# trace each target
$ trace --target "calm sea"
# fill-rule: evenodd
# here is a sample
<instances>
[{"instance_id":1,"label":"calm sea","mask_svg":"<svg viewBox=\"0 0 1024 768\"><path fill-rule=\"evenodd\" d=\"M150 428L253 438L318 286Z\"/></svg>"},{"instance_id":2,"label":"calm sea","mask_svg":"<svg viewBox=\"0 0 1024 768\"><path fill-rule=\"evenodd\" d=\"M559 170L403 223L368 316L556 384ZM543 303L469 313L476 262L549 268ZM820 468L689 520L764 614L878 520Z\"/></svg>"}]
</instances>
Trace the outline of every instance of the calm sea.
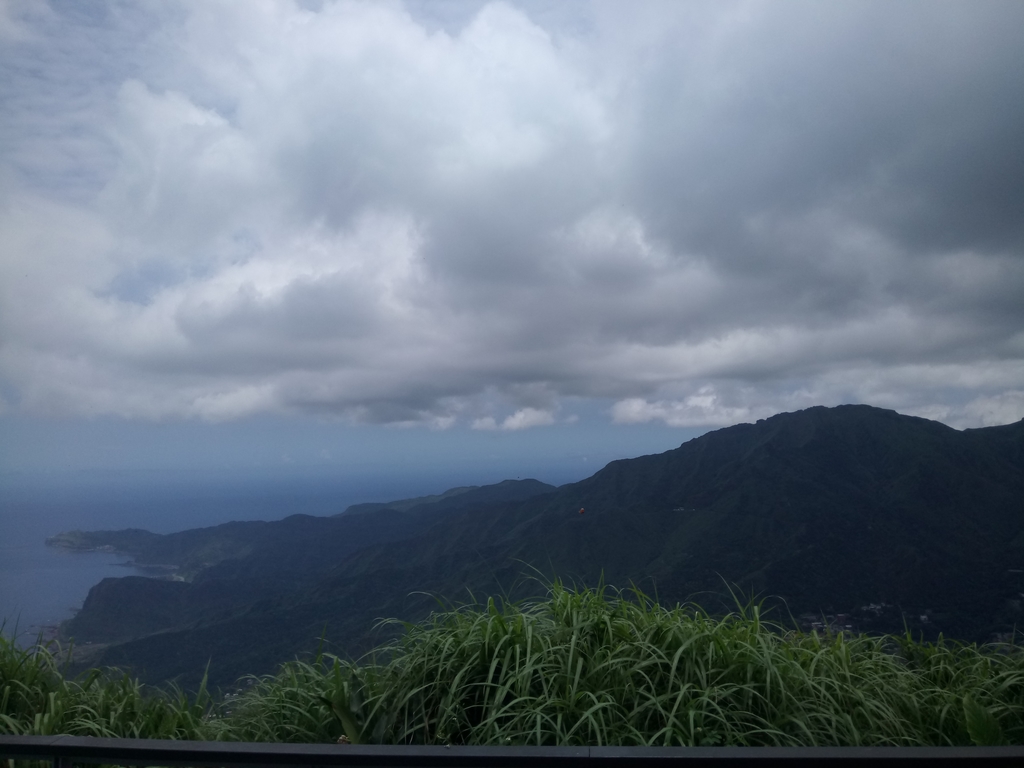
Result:
<instances>
[{"instance_id":1,"label":"calm sea","mask_svg":"<svg viewBox=\"0 0 1024 768\"><path fill-rule=\"evenodd\" d=\"M109 530L141 528L161 533L215 525L235 520L277 520L292 514L330 515L343 511L349 504L367 501L386 501L445 490L444 480L436 478L390 478L250 477L231 480L198 476L180 477L132 475L82 476L53 478L10 476L0 477L0 622L6 622L4 634L12 635L16 625L19 644L31 644L39 632L70 617L80 608L90 588L103 579L136 573L122 556L106 553L70 553L45 546L45 538L66 530Z\"/></svg>"}]
</instances>

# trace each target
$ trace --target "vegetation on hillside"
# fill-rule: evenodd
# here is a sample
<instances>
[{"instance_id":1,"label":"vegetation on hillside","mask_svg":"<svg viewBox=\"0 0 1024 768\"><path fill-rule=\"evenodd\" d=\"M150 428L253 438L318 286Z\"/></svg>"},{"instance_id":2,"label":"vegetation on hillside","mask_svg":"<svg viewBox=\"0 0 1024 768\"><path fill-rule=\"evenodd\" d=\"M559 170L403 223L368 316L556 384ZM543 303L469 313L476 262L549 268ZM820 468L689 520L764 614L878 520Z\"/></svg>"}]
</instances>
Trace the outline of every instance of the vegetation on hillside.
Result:
<instances>
[{"instance_id":1,"label":"vegetation on hillside","mask_svg":"<svg viewBox=\"0 0 1024 768\"><path fill-rule=\"evenodd\" d=\"M0 631L0 734L19 735L49 735L62 734L116 738L207 739L206 719L212 708L212 700L203 687L191 698L174 686L158 689L146 687L127 674L114 670L93 669L74 679L67 678L62 667L62 657L66 657L53 642L27 650L21 648Z\"/></svg>"},{"instance_id":2,"label":"vegetation on hillside","mask_svg":"<svg viewBox=\"0 0 1024 768\"><path fill-rule=\"evenodd\" d=\"M423 623L406 626L403 636L359 664L323 654L312 662L294 661L213 703L203 690L190 700L177 689L146 691L128 676L94 671L75 681L63 678L55 655L42 649L23 651L0 639L0 732L332 743L344 734L353 743L604 745L946 745L1024 743L1024 649L1018 646L915 642L912 638L803 634L766 620L756 603L716 619L694 606L661 607L638 592L614 595L606 589L571 590L555 582L545 601L508 605L490 599L484 605L442 610Z\"/></svg>"},{"instance_id":3,"label":"vegetation on hillside","mask_svg":"<svg viewBox=\"0 0 1024 768\"><path fill-rule=\"evenodd\" d=\"M327 518L294 515L274 522L246 522L155 536L132 556L140 563L176 564L190 581L175 583L138 577L105 580L92 589L80 612L62 626L62 638L104 647L90 664L130 667L150 684L173 678L194 689L206 668L212 687L228 687L241 675L273 673L281 662L310 652L323 631L333 644L324 648L359 656L388 638L368 631L382 614L417 621L430 614L431 600L408 596L416 590L455 599L468 588L477 594L510 594L514 599L544 597L522 574L524 564L592 586L601 581L642 584L671 604L699 598L712 613L731 609L731 603L714 600L724 578L744 591L779 597L796 616L845 615L852 629L874 634L910 632L933 642L940 636L981 643L1002 639L1024 623L1024 423L965 431L880 409L853 405L800 411L710 432L665 453L612 462L589 478L556 489L531 480L508 481L444 496L382 505Z\"/></svg>"}]
</instances>

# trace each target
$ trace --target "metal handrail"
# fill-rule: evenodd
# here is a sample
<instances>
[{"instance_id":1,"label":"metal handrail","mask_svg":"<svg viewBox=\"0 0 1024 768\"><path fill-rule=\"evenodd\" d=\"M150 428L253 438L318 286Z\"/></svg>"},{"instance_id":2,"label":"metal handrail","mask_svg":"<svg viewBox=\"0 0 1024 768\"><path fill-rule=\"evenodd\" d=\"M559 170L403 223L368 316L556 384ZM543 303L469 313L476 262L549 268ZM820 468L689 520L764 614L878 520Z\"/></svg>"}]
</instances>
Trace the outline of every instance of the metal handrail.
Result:
<instances>
[{"instance_id":1,"label":"metal handrail","mask_svg":"<svg viewBox=\"0 0 1024 768\"><path fill-rule=\"evenodd\" d=\"M670 763L684 762L689 766L712 766L750 765L751 761L776 765L805 765L837 761L846 765L869 764L873 766L912 763L923 766L966 765L966 761L980 761L987 765L1024 766L1024 746L992 747L545 747L505 746L501 747L290 744L92 738L59 735L55 736L0 736L0 758L51 762L55 768L69 768L73 765L102 763L123 766L191 766L195 768L284 768L294 766L340 766L344 768L586 768L667 768Z\"/></svg>"}]
</instances>

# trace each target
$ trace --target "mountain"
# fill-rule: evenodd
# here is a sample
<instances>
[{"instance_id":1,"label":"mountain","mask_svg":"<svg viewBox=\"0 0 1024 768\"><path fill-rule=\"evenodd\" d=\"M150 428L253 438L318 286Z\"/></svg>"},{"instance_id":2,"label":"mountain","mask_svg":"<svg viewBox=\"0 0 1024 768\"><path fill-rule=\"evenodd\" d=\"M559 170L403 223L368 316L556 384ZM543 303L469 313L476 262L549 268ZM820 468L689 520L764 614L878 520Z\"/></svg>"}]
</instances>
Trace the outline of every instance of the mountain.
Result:
<instances>
[{"instance_id":1,"label":"mountain","mask_svg":"<svg viewBox=\"0 0 1024 768\"><path fill-rule=\"evenodd\" d=\"M61 533L46 543L71 550L111 550L132 556L135 566L171 571L171 580L157 580L139 576L105 579L90 591L80 612L63 626L64 635L90 644L120 642L218 617L255 601L289 595L312 587L319 577L359 549L374 545L390 544L416 535L442 518L465 508L477 508L497 502L517 502L555 489L536 480L508 481L480 488L459 488L437 495L386 503L354 505L335 517L293 515L278 521L233 522L212 527L161 535L139 530Z\"/></svg>"},{"instance_id":2,"label":"mountain","mask_svg":"<svg viewBox=\"0 0 1024 768\"><path fill-rule=\"evenodd\" d=\"M105 580L91 592L81 612L63 628L80 642L107 643L91 661L129 666L149 681L178 676L191 683L209 661L212 681L226 685L242 674L268 672L277 662L314 649L325 635L333 652L358 656L395 629L372 629L379 616L419 619L437 605L426 592L457 601L491 593L523 598L543 587L522 575L532 569L582 583L636 584L665 602L696 600L713 610L728 608L727 587L766 596L805 624L831 614L833 623L861 630L916 633L985 641L1021 625L1024 585L1024 423L959 432L939 423L866 406L809 409L711 432L666 453L613 462L588 479L556 489L534 481L451 491L426 501L350 509L336 518L295 517L274 523L238 524L176 534L163 540L137 536L137 560L186 567L190 581L177 583L139 578Z\"/></svg>"}]
</instances>

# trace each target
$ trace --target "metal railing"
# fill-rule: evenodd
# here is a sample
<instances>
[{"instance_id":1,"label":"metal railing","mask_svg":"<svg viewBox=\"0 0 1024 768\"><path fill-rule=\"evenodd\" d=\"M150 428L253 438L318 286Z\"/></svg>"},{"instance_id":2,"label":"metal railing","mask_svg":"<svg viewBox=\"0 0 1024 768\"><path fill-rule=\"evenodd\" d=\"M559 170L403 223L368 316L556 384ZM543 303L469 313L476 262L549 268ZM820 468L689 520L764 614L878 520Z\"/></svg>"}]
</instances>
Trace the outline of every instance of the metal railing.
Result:
<instances>
[{"instance_id":1,"label":"metal railing","mask_svg":"<svg viewBox=\"0 0 1024 768\"><path fill-rule=\"evenodd\" d=\"M123 766L191 766L195 768L338 766L345 768L573 768L667 768L676 762L692 766L712 765L718 768L735 765L812 765L837 762L844 765L965 766L970 760L988 765L1024 766L1024 746L996 747L572 747L371 746L315 744L283 744L92 738L67 736L0 736L0 759L50 761L54 768L70 768L75 764L105 764Z\"/></svg>"}]
</instances>

